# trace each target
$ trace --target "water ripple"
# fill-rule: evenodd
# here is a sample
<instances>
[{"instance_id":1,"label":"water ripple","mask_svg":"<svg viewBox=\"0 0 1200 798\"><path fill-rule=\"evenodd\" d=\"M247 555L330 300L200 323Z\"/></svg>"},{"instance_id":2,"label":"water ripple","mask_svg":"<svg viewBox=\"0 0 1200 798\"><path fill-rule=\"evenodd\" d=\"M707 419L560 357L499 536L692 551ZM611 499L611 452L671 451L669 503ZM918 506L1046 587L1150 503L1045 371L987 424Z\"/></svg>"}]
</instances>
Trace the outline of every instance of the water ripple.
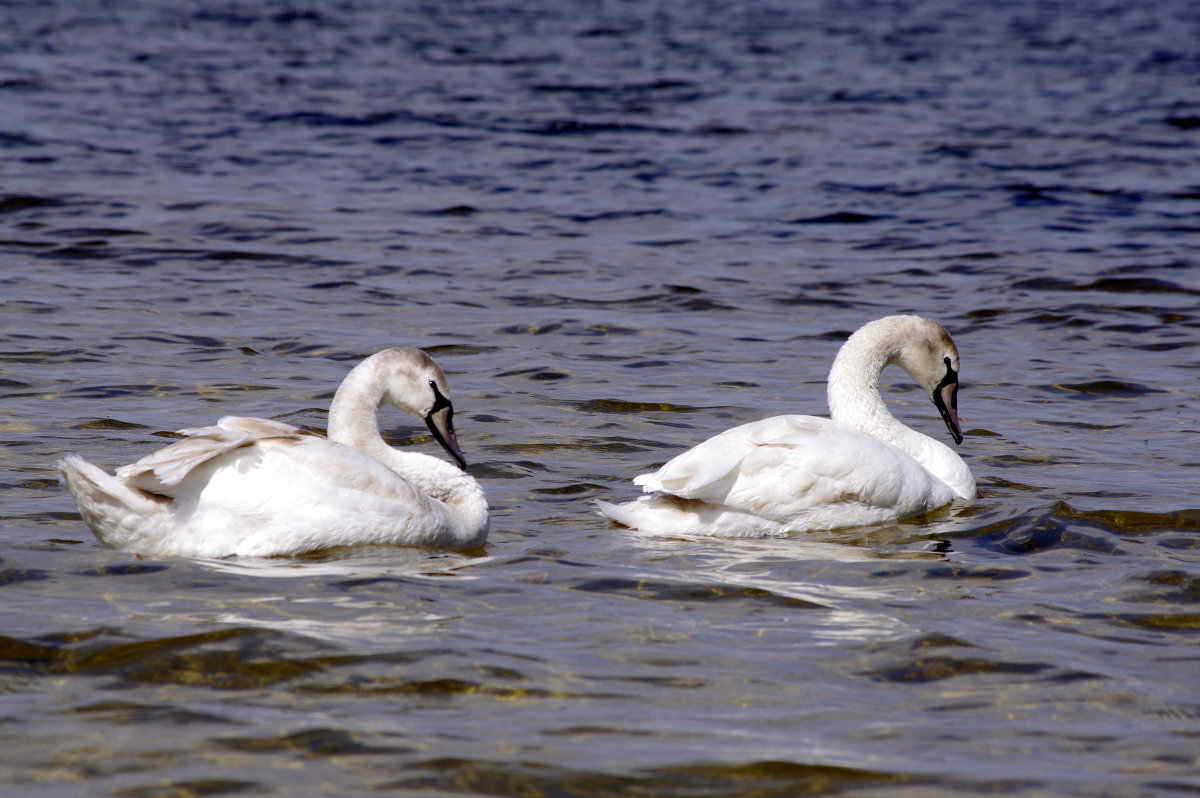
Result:
<instances>
[{"instance_id":1,"label":"water ripple","mask_svg":"<svg viewBox=\"0 0 1200 798\"><path fill-rule=\"evenodd\" d=\"M7 777L14 789L55 795L267 792L340 795L391 790L463 794L738 795L828 793L1101 795L1195 790L1197 555L1197 371L1195 9L1183 2L1091 3L743 4L714 15L707 5L422 4L310 2L293 8L235 2L196 8L135 0L96 12L59 0L15 0L3 6L0 281L6 314L0 344L3 630ZM483 556L365 547L287 560L155 561L101 548L58 484L53 461L72 451L111 469L226 413L268 416L320 432L333 391L352 361L397 343L429 348L450 374L461 442L494 510ZM963 453L980 483L979 498L900 523L771 542L649 537L605 526L592 501L633 499L632 478L719 430L778 413L825 413L824 378L841 339L867 319L907 311L945 322L961 351ZM883 377L888 406L907 424L944 440L935 409L901 372ZM389 441L427 450L420 421L386 413Z\"/></svg>"}]
</instances>

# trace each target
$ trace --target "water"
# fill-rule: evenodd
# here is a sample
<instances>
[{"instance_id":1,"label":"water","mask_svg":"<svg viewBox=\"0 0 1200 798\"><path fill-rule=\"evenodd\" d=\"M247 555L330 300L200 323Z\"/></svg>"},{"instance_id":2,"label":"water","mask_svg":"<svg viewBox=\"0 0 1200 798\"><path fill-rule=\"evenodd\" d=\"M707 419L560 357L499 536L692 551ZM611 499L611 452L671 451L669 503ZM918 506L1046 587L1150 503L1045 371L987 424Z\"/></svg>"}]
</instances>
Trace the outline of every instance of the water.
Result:
<instances>
[{"instance_id":1,"label":"water","mask_svg":"<svg viewBox=\"0 0 1200 798\"><path fill-rule=\"evenodd\" d=\"M1200 507L1196 499L1197 398L1200 12L1190 3L993 2L705 3L543 2L73 3L16 1L0 7L0 390L2 397L0 588L0 779L23 795L405 794L420 795L1179 795L1200 792ZM495 510L487 549L465 555L397 549L339 550L300 560L197 562L147 560L100 548L55 480L53 460L70 451L112 468L164 444L162 433L239 412L322 429L331 392L357 358L395 343L428 347L450 374L461 443ZM945 322L962 350L964 453L981 486L980 500L911 522L786 541L655 540L605 526L590 501L632 499L631 478L718 430L776 413L824 413L823 378L841 339L864 321L894 312L920 312ZM945 439L934 408L898 373L889 375L888 400L906 423ZM435 451L417 420L386 416L393 440Z\"/></svg>"}]
</instances>

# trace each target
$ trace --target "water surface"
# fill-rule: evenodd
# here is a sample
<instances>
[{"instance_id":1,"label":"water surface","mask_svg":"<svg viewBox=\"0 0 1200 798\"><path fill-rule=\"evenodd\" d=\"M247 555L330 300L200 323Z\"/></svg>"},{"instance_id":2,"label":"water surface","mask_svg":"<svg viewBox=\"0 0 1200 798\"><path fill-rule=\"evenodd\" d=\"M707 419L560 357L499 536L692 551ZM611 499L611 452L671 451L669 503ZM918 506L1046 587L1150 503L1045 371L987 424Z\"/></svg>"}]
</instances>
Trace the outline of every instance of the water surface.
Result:
<instances>
[{"instance_id":1,"label":"water surface","mask_svg":"<svg viewBox=\"0 0 1200 798\"><path fill-rule=\"evenodd\" d=\"M603 795L1173 795L1200 792L1198 407L1199 12L1188 3L980 2L708 3L172 3L141 0L116 6L15 1L0 8L0 388L6 413L0 423L0 653L3 780L26 795L348 794ZM112 468L166 443L165 433L237 412L323 430L331 392L356 359L396 343L427 347L449 372L463 448L495 508L489 545L468 555L397 549L339 550L296 560L201 562L145 559L100 548L55 480L53 460L70 451ZM780 541L658 540L606 526L590 502L633 498L630 479L717 431L775 413L824 413L824 375L841 340L864 321L898 311L932 315L950 328L962 353L964 453L980 484L980 499L904 523ZM919 430L945 438L937 412L898 370L884 381L895 413ZM392 441L435 451L418 421L387 414Z\"/></svg>"}]
</instances>

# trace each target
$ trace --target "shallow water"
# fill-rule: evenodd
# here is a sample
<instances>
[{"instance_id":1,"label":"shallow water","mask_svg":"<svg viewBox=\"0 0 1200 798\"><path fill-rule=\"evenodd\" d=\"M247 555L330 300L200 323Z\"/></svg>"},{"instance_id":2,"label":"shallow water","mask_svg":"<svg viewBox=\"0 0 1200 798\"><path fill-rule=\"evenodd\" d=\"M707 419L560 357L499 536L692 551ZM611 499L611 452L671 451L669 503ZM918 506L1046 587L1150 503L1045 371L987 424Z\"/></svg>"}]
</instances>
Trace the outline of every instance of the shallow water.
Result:
<instances>
[{"instance_id":1,"label":"shallow water","mask_svg":"<svg viewBox=\"0 0 1200 798\"><path fill-rule=\"evenodd\" d=\"M0 394L0 519L6 544L0 558L0 778L26 795L352 794L609 795L1170 795L1200 792L1200 524L1197 402L1200 12L1187 3L757 3L477 2L433 5L315 0L305 5L17 2L0 7ZM489 545L468 555L397 549L340 550L297 560L196 562L144 559L100 548L55 480L53 460L70 451L112 468L164 444L163 433L237 412L323 429L331 392L356 359L394 343L427 347L449 372L462 444L495 509ZM922 312L946 323L962 352L964 445L981 498L907 523L780 541L656 540L604 525L590 502L633 498L629 479L718 430L776 413L824 413L823 379L841 339L864 321L894 312ZM900 372L887 375L889 402L908 424L945 439L937 413ZM434 450L418 421L387 415L394 442Z\"/></svg>"}]
</instances>

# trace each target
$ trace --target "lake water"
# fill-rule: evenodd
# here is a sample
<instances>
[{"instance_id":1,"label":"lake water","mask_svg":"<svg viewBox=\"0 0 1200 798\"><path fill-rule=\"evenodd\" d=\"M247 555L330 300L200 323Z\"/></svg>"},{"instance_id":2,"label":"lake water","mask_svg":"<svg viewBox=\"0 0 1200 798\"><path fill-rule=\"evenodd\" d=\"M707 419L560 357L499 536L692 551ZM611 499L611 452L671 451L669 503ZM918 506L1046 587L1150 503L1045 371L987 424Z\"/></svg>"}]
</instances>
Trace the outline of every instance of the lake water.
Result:
<instances>
[{"instance_id":1,"label":"lake water","mask_svg":"<svg viewBox=\"0 0 1200 798\"><path fill-rule=\"evenodd\" d=\"M310 0L299 3L12 0L0 6L0 528L0 778L15 795L193 795L1146 796L1200 793L1200 272L1200 8L1195 3L1062 1L632 2ZM55 479L54 459L72 451L111 469L165 444L163 433L233 414L260 415L322 430L331 393L355 360L390 344L427 347L449 372L461 444L495 511L487 548L467 554L379 548L287 560L204 562L144 559L100 547ZM777 413L825 413L823 380L840 341L863 322L898 311L932 316L951 329L962 355L963 453L980 483L980 499L908 523L774 541L650 539L604 523L591 501L633 499L632 478L721 429ZM899 371L885 375L888 401L902 420L945 441L937 411ZM392 441L436 452L417 420L385 413Z\"/></svg>"}]
</instances>

